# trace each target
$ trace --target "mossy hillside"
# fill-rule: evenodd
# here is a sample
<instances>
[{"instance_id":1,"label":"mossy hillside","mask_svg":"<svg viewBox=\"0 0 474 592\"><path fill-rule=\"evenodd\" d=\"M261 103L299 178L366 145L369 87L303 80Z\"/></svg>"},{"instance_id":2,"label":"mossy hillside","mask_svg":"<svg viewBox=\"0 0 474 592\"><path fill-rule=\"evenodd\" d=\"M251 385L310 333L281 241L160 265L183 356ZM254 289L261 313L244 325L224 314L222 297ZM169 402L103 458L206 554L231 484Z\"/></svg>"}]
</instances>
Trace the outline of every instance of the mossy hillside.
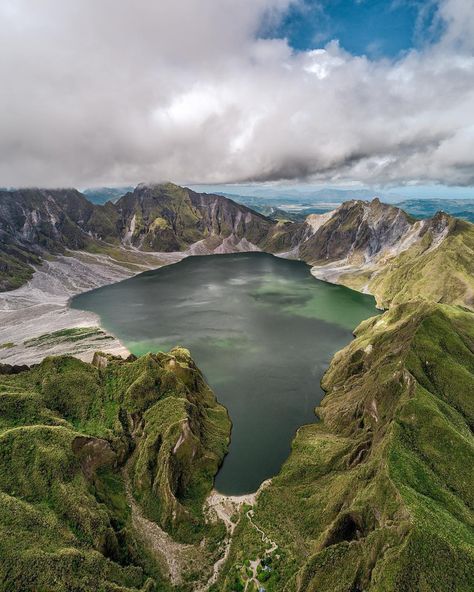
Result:
<instances>
[{"instance_id":1,"label":"mossy hillside","mask_svg":"<svg viewBox=\"0 0 474 592\"><path fill-rule=\"evenodd\" d=\"M185 249L188 245L203 238L198 226L202 217L198 209L193 206L189 197L188 190L169 183L164 185L154 186L140 186L133 192L127 194L116 203L122 222L122 234L126 233L127 227L133 227L132 243L145 250L154 251L177 251Z\"/></svg>"},{"instance_id":2,"label":"mossy hillside","mask_svg":"<svg viewBox=\"0 0 474 592\"><path fill-rule=\"evenodd\" d=\"M121 221L120 231L122 235L133 229L131 242L145 251L172 251L184 250L195 242L202 240L212 244L213 238L218 237L219 242L233 234L238 239L245 238L252 243L261 244L275 223L259 214L222 196L199 194L171 183L158 185L140 185L117 202L117 208L120 213Z\"/></svg>"},{"instance_id":3,"label":"mossy hillside","mask_svg":"<svg viewBox=\"0 0 474 592\"><path fill-rule=\"evenodd\" d=\"M447 237L438 246L433 239L433 234L430 230L424 235L422 241L396 257L380 270L369 284L369 290L375 295L381 307L397 304L421 297L432 301L451 304L459 304L474 309L474 225L466 221L455 219L444 214L439 217L446 218Z\"/></svg>"},{"instance_id":4,"label":"mossy hillside","mask_svg":"<svg viewBox=\"0 0 474 592\"><path fill-rule=\"evenodd\" d=\"M225 452L228 440L229 422L225 410L218 405L186 350L177 349L167 353L126 360L98 354L94 366L69 357L47 358L42 364L15 375L0 375L0 406L2 413L0 427L0 493L2 500L0 515L0 589L47 590L53 581L55 590L154 590L150 576L158 583L158 589L166 590L168 585L161 579L159 566L134 532L126 495L126 472L130 471L131 493L152 506L154 497L165 500L162 506L184 509L177 517L160 518L164 525L194 539L206 533L202 516L198 510L211 487L214 474ZM187 421L195 432L192 436L195 462L178 449L174 452L180 436L177 426ZM150 482L135 489L135 474L140 464L136 459L146 458L144 469L150 477ZM149 447L163 437L159 459ZM161 464L171 467L169 473L161 471Z\"/></svg>"},{"instance_id":5,"label":"mossy hillside","mask_svg":"<svg viewBox=\"0 0 474 592\"><path fill-rule=\"evenodd\" d=\"M226 452L229 439L230 422L225 409L216 403L215 397L185 349L176 347L171 358L161 354L160 368L150 372L151 367L156 363L156 356L148 355L138 360L141 366L147 365L150 370L138 374L125 391L125 403L132 419L130 429L141 435L131 465L131 479L138 499L147 515L180 540L189 542L201 538L204 526L203 503L212 486L214 476ZM155 405L149 405L150 395L158 385L163 395ZM142 419L137 422L137 412Z\"/></svg>"},{"instance_id":6,"label":"mossy hillside","mask_svg":"<svg viewBox=\"0 0 474 592\"><path fill-rule=\"evenodd\" d=\"M366 321L359 326L356 340L335 357L323 381L327 394L318 410L323 422L298 429L291 453L281 472L260 495L255 512L255 521L280 547L282 559L274 563L275 573L266 585L266 590L331 591L375 590L380 591L447 590L466 591L472 588L474 549L471 476L474 445L472 434L473 409L470 395L474 390L474 319L472 314L456 307L415 302L395 307L380 317ZM243 561L247 552L244 534L238 533L221 585L227 590L233 577L233 565ZM243 523L246 533L252 527Z\"/></svg>"}]
</instances>

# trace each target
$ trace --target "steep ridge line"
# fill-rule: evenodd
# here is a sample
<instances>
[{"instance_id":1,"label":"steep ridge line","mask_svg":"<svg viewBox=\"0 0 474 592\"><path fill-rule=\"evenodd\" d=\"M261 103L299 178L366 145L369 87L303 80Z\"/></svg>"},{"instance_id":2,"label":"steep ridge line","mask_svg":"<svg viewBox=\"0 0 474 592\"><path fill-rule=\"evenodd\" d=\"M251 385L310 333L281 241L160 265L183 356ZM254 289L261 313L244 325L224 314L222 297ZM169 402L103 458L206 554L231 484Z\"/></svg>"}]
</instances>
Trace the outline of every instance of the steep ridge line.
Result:
<instances>
[{"instance_id":1,"label":"steep ridge line","mask_svg":"<svg viewBox=\"0 0 474 592\"><path fill-rule=\"evenodd\" d=\"M300 428L286 466L265 491L254 509L266 537L278 532L286 554L274 571L301 592L332 591L335 581L344 590L386 589L407 592L415 585L420 589L440 590L451 589L468 590L472 542L467 511L470 493L465 478L467 461L472 458L471 405L465 394L472 392L474 338L472 314L455 307L430 303L410 302L398 305L390 301L390 308L382 317L365 322L357 330L357 339L335 356L322 384L328 393L319 409L323 422ZM449 261L448 278L460 270L467 275L468 288L472 281L470 250L469 228L441 215L427 223L415 227L420 240L412 257L425 266L439 265L439 258L430 259L449 239L453 240L444 255ZM391 239L381 245L378 225L370 226L372 242L362 238L364 233L354 219L367 223L369 206L357 202L343 211L336 227L330 228L334 215L319 228L339 249L347 222L349 253L345 259L350 270L369 252L373 262L383 258L386 246L397 247L401 215L389 224ZM407 263L403 258L388 264L390 274L374 277L397 288L400 278L406 278ZM421 283L414 288L410 274L401 298L424 295ZM231 565L239 551L240 539L234 540L225 557ZM228 569L219 563L216 578L226 586ZM451 293L457 284L450 283L445 296L455 302L467 294ZM313 256L327 255L327 244L313 244ZM466 250L461 261L451 255L464 245ZM359 276L342 276L345 282L360 280ZM444 443L450 442L448 464ZM298 531L296 543L291 537ZM175 447L181 433L176 433Z\"/></svg>"},{"instance_id":2,"label":"steep ridge line","mask_svg":"<svg viewBox=\"0 0 474 592\"><path fill-rule=\"evenodd\" d=\"M428 220L414 221L400 209L379 202L348 201L329 214L310 215L305 223L277 223L224 197L197 193L169 184L157 186L141 185L113 205L94 206L76 191L23 190L16 192L0 192L0 240L7 258L3 265L0 256L0 276L7 278L16 271L9 254L14 244L22 253L26 248L37 258L45 254L45 243L56 259L39 264L22 258L22 266L36 272L27 284L13 291L0 293L0 347L0 360L9 363L37 363L46 355L68 352L87 360L95 349L125 354L126 350L115 338L100 331L98 319L93 315L71 310L66 304L72 295L198 254L263 251L287 258L301 259L311 266L311 273L317 278L373 294L381 308L418 297L473 307L474 297L474 225L440 213ZM64 332L78 328L95 328L90 337L73 333L68 341ZM41 337L41 347L25 347L25 341ZM42 220L42 232L37 230L31 220ZM157 247L168 249L179 247L180 251L156 252ZM66 235L72 229L72 238Z\"/></svg>"},{"instance_id":3,"label":"steep ridge line","mask_svg":"<svg viewBox=\"0 0 474 592\"><path fill-rule=\"evenodd\" d=\"M456 590L468 592L474 580L474 541L472 511L472 479L474 452L472 394L474 390L474 314L459 307L425 302L412 302L392 307L381 316L364 321L356 330L356 339L335 355L321 383L326 393L317 411L321 421L298 429L289 458L261 496L254 510L259 523L270 538L278 536L280 556L268 574L271 589L296 592L370 591L411 592L415 590ZM236 537L218 588L226 592L244 584L239 566L259 554L260 545L249 549L250 531L245 529Z\"/></svg>"}]
</instances>

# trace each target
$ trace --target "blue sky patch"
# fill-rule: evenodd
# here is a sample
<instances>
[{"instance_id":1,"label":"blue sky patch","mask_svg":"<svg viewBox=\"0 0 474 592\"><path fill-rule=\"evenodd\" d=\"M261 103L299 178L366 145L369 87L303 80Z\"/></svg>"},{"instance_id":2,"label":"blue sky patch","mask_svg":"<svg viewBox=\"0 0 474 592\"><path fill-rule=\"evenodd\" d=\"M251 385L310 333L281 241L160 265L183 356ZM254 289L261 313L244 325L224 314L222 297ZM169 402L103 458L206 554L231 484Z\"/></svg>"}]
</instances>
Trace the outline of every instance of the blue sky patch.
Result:
<instances>
[{"instance_id":1,"label":"blue sky patch","mask_svg":"<svg viewBox=\"0 0 474 592\"><path fill-rule=\"evenodd\" d=\"M355 55L366 55L372 58L388 57L392 58L413 47L417 47L436 38L439 33L435 25L436 2L430 0L301 0L290 8L279 25L265 32L266 37L286 37L293 48L297 50L306 50L321 47L333 39L338 39L344 49Z\"/></svg>"}]
</instances>

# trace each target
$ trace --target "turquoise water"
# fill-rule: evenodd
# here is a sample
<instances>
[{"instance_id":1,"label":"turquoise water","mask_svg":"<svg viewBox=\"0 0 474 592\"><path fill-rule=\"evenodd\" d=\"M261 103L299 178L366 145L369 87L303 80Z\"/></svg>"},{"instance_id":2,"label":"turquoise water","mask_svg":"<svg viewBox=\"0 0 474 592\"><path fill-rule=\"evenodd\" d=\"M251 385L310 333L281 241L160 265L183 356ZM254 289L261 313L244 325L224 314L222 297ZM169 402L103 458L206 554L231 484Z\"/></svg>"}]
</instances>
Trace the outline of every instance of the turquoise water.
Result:
<instances>
[{"instance_id":1,"label":"turquoise water","mask_svg":"<svg viewBox=\"0 0 474 592\"><path fill-rule=\"evenodd\" d=\"M315 280L305 263L281 259L262 253L190 257L174 265L142 274L131 279L77 296L72 303L72 307L97 313L106 329L112 332L136 355L151 351L168 350L176 345L187 347L220 401L228 408L233 424L230 450L216 478L216 488L223 493L240 494L255 491L263 480L276 474L289 453L291 441L298 427L315 420L314 409L323 395L319 382L334 353L350 342L354 328L363 320L377 313L373 298L342 287Z\"/></svg>"}]
</instances>

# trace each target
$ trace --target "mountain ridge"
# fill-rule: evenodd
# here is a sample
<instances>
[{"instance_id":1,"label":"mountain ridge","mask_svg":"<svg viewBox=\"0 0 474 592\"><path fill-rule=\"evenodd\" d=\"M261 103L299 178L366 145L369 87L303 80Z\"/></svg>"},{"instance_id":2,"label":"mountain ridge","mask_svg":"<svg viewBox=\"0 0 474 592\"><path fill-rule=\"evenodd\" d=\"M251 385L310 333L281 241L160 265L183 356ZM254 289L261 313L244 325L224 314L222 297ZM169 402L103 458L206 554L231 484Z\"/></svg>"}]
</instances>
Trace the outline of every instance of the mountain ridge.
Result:
<instances>
[{"instance_id":1,"label":"mountain ridge","mask_svg":"<svg viewBox=\"0 0 474 592\"><path fill-rule=\"evenodd\" d=\"M220 195L203 194L169 183L159 185L142 183L114 203L94 205L76 190L19 190L15 192L0 192L0 242L3 246L0 261L0 286L3 290L16 288L32 277L33 269L45 255L64 253L67 249L103 252L112 246L118 249L148 252L177 252L204 253L258 250L302 260L312 266L312 272L316 277L375 294L380 307L385 307L394 299L398 302L404 300L403 279L415 267L423 277L423 267L435 257L440 268L449 267L448 257L443 255L445 248L452 257L451 242L462 241L467 255L445 279L455 277L456 287L452 290L431 289L426 282L418 282L419 289L410 291L409 297L425 297L448 303L458 303L472 308L474 301L470 254L474 252L474 227L468 222L461 222L440 211L430 219L416 220L395 206L384 204L377 198L371 201L352 200L325 214L312 214L303 222L276 221ZM456 294L450 301L449 293Z\"/></svg>"},{"instance_id":2,"label":"mountain ridge","mask_svg":"<svg viewBox=\"0 0 474 592\"><path fill-rule=\"evenodd\" d=\"M68 193L34 193L33 207L8 210L0 193L0 239L21 262L36 266L42 257L53 255L63 262L44 260L43 283L33 289L40 291L54 279L62 289L79 262L95 277L107 260L109 282L143 270L143 263L157 266L194 253L219 253L227 249L262 250L307 261L313 275L373 293L388 311L361 324L355 331L356 339L334 357L321 383L326 393L318 411L320 422L300 427L280 473L240 504L229 498L211 507L210 486L228 443L229 419L211 392L185 349L124 360L98 353L90 365L68 356L49 357L35 367L0 365L0 437L4 442L0 464L1 532L0 585L33 591L54 581L58 591L103 589L125 592L150 592L157 590L228 592L258 589L261 582L268 592L412 592L416 590L468 592L473 579L472 493L467 478L474 455L472 394L474 370L474 323L472 309L474 226L443 213L418 222L398 208L379 202L351 201L326 214L309 216L303 223L274 222L224 198L198 194L179 187L143 185L117 203L95 209L74 192L72 203L62 204ZM38 308L22 301L29 287L19 289L19 315L33 308L33 327ZM175 249L167 259L153 251L156 247ZM58 277L47 272L64 265ZM79 290L91 285L78 281ZM104 338L96 334L95 347Z\"/></svg>"},{"instance_id":3,"label":"mountain ridge","mask_svg":"<svg viewBox=\"0 0 474 592\"><path fill-rule=\"evenodd\" d=\"M296 434L291 453L280 472L260 494L255 511L255 520L283 551L273 553L267 589L297 592L327 592L380 591L413 592L418 590L467 592L472 587L474 547L471 481L468 476L473 468L474 451L472 394L474 387L474 322L472 314L456 307L425 302L411 302L393 306L381 316L363 321L355 331L356 339L335 355L321 383L326 393L317 411L321 421L300 428ZM220 590L230 592L238 582L246 582L245 570L240 567L251 557L265 558L265 547L245 521L234 540L228 567L220 582Z\"/></svg>"}]
</instances>

